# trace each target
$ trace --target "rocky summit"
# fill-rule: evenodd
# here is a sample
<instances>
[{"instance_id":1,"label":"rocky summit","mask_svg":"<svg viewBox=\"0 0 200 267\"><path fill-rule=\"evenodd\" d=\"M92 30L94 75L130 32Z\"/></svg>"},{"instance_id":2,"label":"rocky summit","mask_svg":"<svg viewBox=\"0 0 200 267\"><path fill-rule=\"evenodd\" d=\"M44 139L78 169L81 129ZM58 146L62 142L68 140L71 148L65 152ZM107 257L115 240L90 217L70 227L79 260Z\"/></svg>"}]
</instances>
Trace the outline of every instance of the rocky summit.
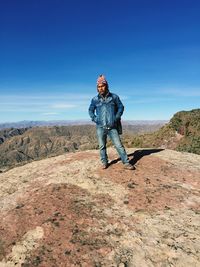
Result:
<instances>
[{"instance_id":1,"label":"rocky summit","mask_svg":"<svg viewBox=\"0 0 200 267\"><path fill-rule=\"evenodd\" d=\"M111 161L109 167L102 171L99 159L98 151L94 150L71 153L32 162L0 174L0 267L12 267L17 266L30 267L34 266L47 267L65 266L70 267L162 267L200 267L200 155L169 150L155 149L140 149L128 148L130 162L135 165L136 169L132 171L124 169L114 149L110 148L108 152Z\"/></svg>"}]
</instances>

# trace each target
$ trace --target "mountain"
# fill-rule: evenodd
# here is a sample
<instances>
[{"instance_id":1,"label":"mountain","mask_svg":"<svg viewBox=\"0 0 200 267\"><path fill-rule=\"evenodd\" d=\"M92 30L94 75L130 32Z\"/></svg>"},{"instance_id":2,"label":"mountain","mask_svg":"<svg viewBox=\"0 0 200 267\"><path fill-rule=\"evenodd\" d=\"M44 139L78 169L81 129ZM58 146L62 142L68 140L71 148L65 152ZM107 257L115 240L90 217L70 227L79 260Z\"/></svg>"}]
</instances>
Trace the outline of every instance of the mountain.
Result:
<instances>
[{"instance_id":1,"label":"mountain","mask_svg":"<svg viewBox=\"0 0 200 267\"><path fill-rule=\"evenodd\" d=\"M19 128L21 129L13 128L10 128L6 129L0 130L0 143L1 145L4 141L5 143L5 140L14 136L21 135L26 131L29 129L27 128Z\"/></svg>"},{"instance_id":2,"label":"mountain","mask_svg":"<svg viewBox=\"0 0 200 267\"><path fill-rule=\"evenodd\" d=\"M12 133L12 130L3 130L8 136L4 142L0 146L0 170L4 171L16 165L27 163L25 162L41 159L46 157L59 155L68 152L73 152L79 149L80 150L92 149L97 147L95 127L90 125L83 126L64 126L42 127L25 128L14 130L18 135L9 136L9 133Z\"/></svg>"},{"instance_id":3,"label":"mountain","mask_svg":"<svg viewBox=\"0 0 200 267\"><path fill-rule=\"evenodd\" d=\"M136 136L134 138L128 137L126 141L127 146L152 147L157 147L175 149L179 151L184 151L193 153L200 154L200 109L195 109L190 111L181 111L176 113L169 122L159 129L159 130L149 134L145 134Z\"/></svg>"},{"instance_id":4,"label":"mountain","mask_svg":"<svg viewBox=\"0 0 200 267\"><path fill-rule=\"evenodd\" d=\"M74 153L66 153L62 155L32 162L0 174L0 267L12 267L16 266L31 267L36 266L41 267L62 266L71 267L75 266L90 267L142 267L179 266L184 267L200 265L200 237L199 233L200 225L200 156L190 153L184 153L171 150L153 149L140 149L128 148L129 159L136 167L135 171L124 170L115 150L111 148L107 151L112 164L105 170L100 169L98 150L91 150Z\"/></svg>"},{"instance_id":5,"label":"mountain","mask_svg":"<svg viewBox=\"0 0 200 267\"><path fill-rule=\"evenodd\" d=\"M171 127L176 130L177 133L183 136L178 144L177 149L180 151L185 151L200 154L200 109L194 109L196 110L188 111L190 112L186 111L179 112L172 118L171 123Z\"/></svg>"},{"instance_id":6,"label":"mountain","mask_svg":"<svg viewBox=\"0 0 200 267\"><path fill-rule=\"evenodd\" d=\"M27 128L39 126L61 126L80 125L93 125L94 123L89 120L56 120L52 121L26 121L14 122L0 123L0 131L1 129L12 128ZM128 121L123 121L123 124L126 125L141 125L139 126L146 125L144 126L150 125L148 126L157 125L162 125L166 123L168 121L164 120L126 120Z\"/></svg>"},{"instance_id":7,"label":"mountain","mask_svg":"<svg viewBox=\"0 0 200 267\"><path fill-rule=\"evenodd\" d=\"M26 121L12 122L10 122L0 123L0 129L11 128L27 128L41 126L62 126L75 125L79 125L92 124L92 122L87 120L62 120L44 121L28 121L24 120Z\"/></svg>"}]
</instances>

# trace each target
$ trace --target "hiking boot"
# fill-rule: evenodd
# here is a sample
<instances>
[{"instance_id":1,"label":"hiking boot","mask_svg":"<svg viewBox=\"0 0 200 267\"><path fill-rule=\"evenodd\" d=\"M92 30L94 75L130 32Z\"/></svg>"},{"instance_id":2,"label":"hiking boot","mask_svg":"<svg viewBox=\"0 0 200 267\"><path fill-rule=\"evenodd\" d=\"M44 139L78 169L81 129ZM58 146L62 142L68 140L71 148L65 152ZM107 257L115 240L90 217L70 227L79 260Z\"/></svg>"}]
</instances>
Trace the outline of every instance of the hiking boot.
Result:
<instances>
[{"instance_id":1,"label":"hiking boot","mask_svg":"<svg viewBox=\"0 0 200 267\"><path fill-rule=\"evenodd\" d=\"M124 169L131 170L135 170L135 167L129 163L125 163L124 165Z\"/></svg>"},{"instance_id":2,"label":"hiking boot","mask_svg":"<svg viewBox=\"0 0 200 267\"><path fill-rule=\"evenodd\" d=\"M108 163L103 163L101 167L103 169L107 169L108 167Z\"/></svg>"}]
</instances>

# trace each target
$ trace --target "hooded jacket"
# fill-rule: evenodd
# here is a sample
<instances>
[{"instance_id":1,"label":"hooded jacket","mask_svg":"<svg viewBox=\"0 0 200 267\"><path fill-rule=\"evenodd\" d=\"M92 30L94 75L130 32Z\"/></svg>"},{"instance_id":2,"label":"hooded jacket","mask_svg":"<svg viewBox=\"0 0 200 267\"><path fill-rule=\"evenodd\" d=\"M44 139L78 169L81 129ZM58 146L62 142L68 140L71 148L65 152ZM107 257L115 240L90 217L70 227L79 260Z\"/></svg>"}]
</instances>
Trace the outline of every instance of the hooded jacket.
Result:
<instances>
[{"instance_id":1,"label":"hooded jacket","mask_svg":"<svg viewBox=\"0 0 200 267\"><path fill-rule=\"evenodd\" d=\"M92 99L89 108L89 115L92 121L96 123L97 127L102 127L106 129L111 129L115 128L117 129L119 134L122 134L121 117L123 113L124 109L124 107L118 95L108 92L108 94L104 97L99 94Z\"/></svg>"}]
</instances>

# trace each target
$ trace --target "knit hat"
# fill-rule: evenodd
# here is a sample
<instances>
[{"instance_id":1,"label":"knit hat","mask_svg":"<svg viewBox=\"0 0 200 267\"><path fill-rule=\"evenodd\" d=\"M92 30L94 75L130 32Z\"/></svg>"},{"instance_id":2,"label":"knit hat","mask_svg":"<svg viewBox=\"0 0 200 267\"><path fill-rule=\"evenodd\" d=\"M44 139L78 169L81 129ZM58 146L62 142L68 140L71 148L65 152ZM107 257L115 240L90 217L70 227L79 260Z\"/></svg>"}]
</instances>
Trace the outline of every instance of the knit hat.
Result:
<instances>
[{"instance_id":1,"label":"knit hat","mask_svg":"<svg viewBox=\"0 0 200 267\"><path fill-rule=\"evenodd\" d=\"M97 80L97 85L102 84L108 84L108 83L104 75L100 75Z\"/></svg>"}]
</instances>

